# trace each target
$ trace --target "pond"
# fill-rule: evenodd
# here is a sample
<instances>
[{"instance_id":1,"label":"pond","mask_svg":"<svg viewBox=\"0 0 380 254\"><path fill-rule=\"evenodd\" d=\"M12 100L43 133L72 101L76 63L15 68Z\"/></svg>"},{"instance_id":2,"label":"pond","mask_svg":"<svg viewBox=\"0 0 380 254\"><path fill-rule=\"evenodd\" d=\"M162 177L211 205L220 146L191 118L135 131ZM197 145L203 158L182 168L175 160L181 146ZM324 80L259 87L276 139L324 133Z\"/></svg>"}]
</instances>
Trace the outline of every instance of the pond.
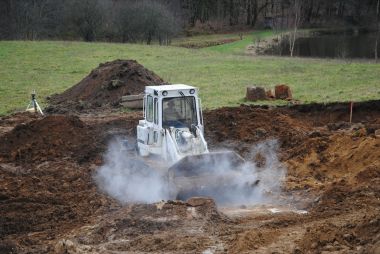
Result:
<instances>
[{"instance_id":1,"label":"pond","mask_svg":"<svg viewBox=\"0 0 380 254\"><path fill-rule=\"evenodd\" d=\"M375 54L375 49L376 33L374 32L348 30L343 32L324 32L320 31L311 33L310 36L299 37L296 41L294 51L294 56L308 57L331 58L374 58ZM279 44L273 46L265 52L266 54L281 55L285 56L290 55L289 50L289 42L288 38L284 38ZM380 56L380 41L379 39L378 50Z\"/></svg>"}]
</instances>

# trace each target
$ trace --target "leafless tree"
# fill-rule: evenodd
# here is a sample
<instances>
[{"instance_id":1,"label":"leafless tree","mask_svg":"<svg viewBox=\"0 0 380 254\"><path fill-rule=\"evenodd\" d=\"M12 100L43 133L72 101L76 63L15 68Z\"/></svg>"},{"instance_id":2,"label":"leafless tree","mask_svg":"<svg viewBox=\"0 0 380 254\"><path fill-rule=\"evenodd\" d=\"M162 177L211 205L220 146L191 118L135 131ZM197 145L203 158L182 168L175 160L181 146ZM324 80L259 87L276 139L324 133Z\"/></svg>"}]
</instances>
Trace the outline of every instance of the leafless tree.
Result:
<instances>
[{"instance_id":1,"label":"leafless tree","mask_svg":"<svg viewBox=\"0 0 380 254\"><path fill-rule=\"evenodd\" d=\"M245 4L246 8L246 24L252 27L254 27L255 26L257 21L260 14L261 13L271 4L270 1L266 0L247 0Z\"/></svg>"},{"instance_id":2,"label":"leafless tree","mask_svg":"<svg viewBox=\"0 0 380 254\"><path fill-rule=\"evenodd\" d=\"M85 41L95 41L103 23L103 18L102 11L99 0L69 0L66 15L66 21L71 29L81 36Z\"/></svg>"},{"instance_id":3,"label":"leafless tree","mask_svg":"<svg viewBox=\"0 0 380 254\"><path fill-rule=\"evenodd\" d=\"M298 28L300 24L301 20L301 1L299 0L293 0L291 4L289 12L290 28L292 29L289 34L289 46L290 56L293 57L294 53L295 42L297 37Z\"/></svg>"},{"instance_id":4,"label":"leafless tree","mask_svg":"<svg viewBox=\"0 0 380 254\"><path fill-rule=\"evenodd\" d=\"M144 0L146 1L141 1L134 4L127 4L122 7L119 12L116 19L116 25L123 42L135 42L139 41L151 44L154 40L158 41L160 45L164 44L166 45L170 44L171 39L179 30L178 23L173 15L165 5L157 2Z\"/></svg>"},{"instance_id":5,"label":"leafless tree","mask_svg":"<svg viewBox=\"0 0 380 254\"><path fill-rule=\"evenodd\" d=\"M380 30L378 9L379 0L149 0L10 0L0 0L0 39L27 39L31 40L55 38L60 39L77 39L81 38L87 41L100 40L134 41L143 38L145 42L159 41L163 44L168 43L173 35L173 31L181 30L190 34L196 24L212 33L220 29L233 30L228 26L232 26L243 29L261 26L265 20L273 20L271 27L283 29L291 29L290 35L291 44L289 51L294 55L294 41L301 22L306 25L335 24L347 24L365 25L371 19L371 28L375 23L373 18L376 11L376 31ZM136 13L127 13L126 8L143 4L146 11L137 16ZM143 32L137 32L132 29L143 26L147 29ZM380 54L376 47L376 59ZM377 40L376 45L380 45L380 39ZM153 26L154 22L160 26ZM149 12L153 15L144 15ZM377 31L377 39L380 34ZM139 22L145 20L144 24Z\"/></svg>"},{"instance_id":6,"label":"leafless tree","mask_svg":"<svg viewBox=\"0 0 380 254\"><path fill-rule=\"evenodd\" d=\"M377 30L376 34L375 47L375 61L378 62L378 49L379 45L380 29L380 0L377 0L376 15Z\"/></svg>"}]
</instances>

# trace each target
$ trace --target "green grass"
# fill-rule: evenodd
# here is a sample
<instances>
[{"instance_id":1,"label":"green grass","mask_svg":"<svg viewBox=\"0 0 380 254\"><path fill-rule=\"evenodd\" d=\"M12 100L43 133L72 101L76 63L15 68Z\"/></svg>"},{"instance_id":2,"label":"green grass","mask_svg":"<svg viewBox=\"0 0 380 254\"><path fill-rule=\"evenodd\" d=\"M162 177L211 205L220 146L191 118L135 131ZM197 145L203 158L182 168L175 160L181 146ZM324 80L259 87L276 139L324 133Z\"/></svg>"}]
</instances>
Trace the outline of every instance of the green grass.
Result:
<instances>
[{"instance_id":1,"label":"green grass","mask_svg":"<svg viewBox=\"0 0 380 254\"><path fill-rule=\"evenodd\" d=\"M226 34L217 34L203 35L199 35L188 37L183 37L174 39L171 44L172 46L176 46L185 47L189 45L197 45L200 47L204 47L213 42L218 42L227 39L232 39L239 40L240 38L238 34L239 33L228 33ZM243 33L246 34L248 33Z\"/></svg>"},{"instance_id":2,"label":"green grass","mask_svg":"<svg viewBox=\"0 0 380 254\"><path fill-rule=\"evenodd\" d=\"M242 32L243 39L241 40L238 32L234 33L220 34L205 35L201 35L189 37L177 38L172 42L172 46L184 47L195 48L203 48L203 50L223 53L234 54L244 54L247 46L253 43L258 39L264 39L275 35L272 30L262 30L264 31ZM225 40L230 40L228 39L237 40L231 43L227 43L220 45L212 46L212 45Z\"/></svg>"},{"instance_id":3,"label":"green grass","mask_svg":"<svg viewBox=\"0 0 380 254\"><path fill-rule=\"evenodd\" d=\"M5 114L17 109L24 109L28 103L31 90L36 89L38 94L38 100L44 104L46 96L61 92L77 83L100 63L117 59L135 59L169 82L190 84L199 87L204 107L213 108L224 106L236 106L244 102L246 86L256 84L272 88L275 84L284 83L289 84L293 90L294 98L304 102L359 101L380 98L380 65L367 62L347 62L336 60L304 59L298 58L266 57L250 57L233 53L241 47L230 45L222 45L224 49L204 49L198 50L181 48L124 44L69 42L27 42L21 41L13 42L1 41L0 46L0 114Z\"/></svg>"},{"instance_id":4,"label":"green grass","mask_svg":"<svg viewBox=\"0 0 380 254\"><path fill-rule=\"evenodd\" d=\"M218 52L222 53L235 54L244 54L247 47L247 46L256 42L256 40L260 39L261 40L269 37L274 36L274 32L271 30L266 30L262 31L256 31L244 34L243 39L235 42L206 48L203 50L209 50Z\"/></svg>"}]
</instances>

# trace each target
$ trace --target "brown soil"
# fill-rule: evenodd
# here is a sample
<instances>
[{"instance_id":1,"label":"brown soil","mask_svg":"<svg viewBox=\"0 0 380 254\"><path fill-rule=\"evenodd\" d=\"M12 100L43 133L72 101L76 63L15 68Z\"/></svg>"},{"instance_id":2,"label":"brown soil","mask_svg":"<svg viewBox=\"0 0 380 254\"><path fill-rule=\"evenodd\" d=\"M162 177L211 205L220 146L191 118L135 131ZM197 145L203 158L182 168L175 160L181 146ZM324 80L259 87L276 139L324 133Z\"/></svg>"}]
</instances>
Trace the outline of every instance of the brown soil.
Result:
<instances>
[{"instance_id":1,"label":"brown soil","mask_svg":"<svg viewBox=\"0 0 380 254\"><path fill-rule=\"evenodd\" d=\"M204 252L213 253L378 253L380 242L380 138L374 134L380 127L380 112L379 101L354 105L354 123L348 124L348 104L318 105L272 108L243 106L235 108L225 108L204 112L206 138L212 149L227 147L239 152L247 159L262 163L260 155L253 158L249 157L251 147L261 141L278 138L280 158L288 169L279 203L271 205L217 208L211 199L195 199L186 201L168 201L155 204L121 205L97 189L92 176L102 161L102 155L109 139L116 135L134 137L140 113L111 114L83 114L78 117L70 116L50 116L38 119L16 115L0 120L0 126L5 127L0 139L0 253L95 253L142 252L199 253ZM276 213L268 211L272 207L282 210ZM298 213L298 209L305 210L309 213Z\"/></svg>"},{"instance_id":2,"label":"brown soil","mask_svg":"<svg viewBox=\"0 0 380 254\"><path fill-rule=\"evenodd\" d=\"M51 115L39 120L35 120L25 124L18 125L11 131L0 137L0 162L5 162L26 163L48 161L68 157L80 162L86 161L98 154L102 150L103 146L99 142L98 138L99 134L92 128L83 123L77 116L73 116Z\"/></svg>"},{"instance_id":3,"label":"brown soil","mask_svg":"<svg viewBox=\"0 0 380 254\"><path fill-rule=\"evenodd\" d=\"M139 94L145 91L145 86L154 85L160 85L164 83L162 79L154 73L133 60L116 60L101 64L79 83L60 94L53 95L49 100L50 104L46 111L50 113L62 113L75 111L98 110L106 108L118 107L122 96Z\"/></svg>"},{"instance_id":4,"label":"brown soil","mask_svg":"<svg viewBox=\"0 0 380 254\"><path fill-rule=\"evenodd\" d=\"M209 143L213 148L225 148L234 149L243 154L247 154L255 143L269 139L279 139L282 149L298 149L302 147L305 139L312 128L311 126L291 117L277 109L268 109L246 106L242 106L235 108L223 108L219 110L205 112L204 116L206 129L205 134L208 137Z\"/></svg>"},{"instance_id":5,"label":"brown soil","mask_svg":"<svg viewBox=\"0 0 380 254\"><path fill-rule=\"evenodd\" d=\"M0 117L0 136L10 131L16 126L20 124L24 124L29 122L40 118L40 116L39 115L28 112L18 112L20 113L15 113L8 116Z\"/></svg>"}]
</instances>

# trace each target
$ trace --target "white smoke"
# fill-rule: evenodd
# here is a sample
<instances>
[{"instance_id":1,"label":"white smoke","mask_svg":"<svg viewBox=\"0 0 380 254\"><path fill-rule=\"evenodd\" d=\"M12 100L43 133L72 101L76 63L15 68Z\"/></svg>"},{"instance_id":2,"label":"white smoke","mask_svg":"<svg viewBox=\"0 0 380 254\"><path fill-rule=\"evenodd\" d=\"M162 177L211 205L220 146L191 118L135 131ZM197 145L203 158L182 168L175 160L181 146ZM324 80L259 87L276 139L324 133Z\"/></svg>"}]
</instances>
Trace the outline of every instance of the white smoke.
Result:
<instances>
[{"instance_id":1,"label":"white smoke","mask_svg":"<svg viewBox=\"0 0 380 254\"><path fill-rule=\"evenodd\" d=\"M95 176L95 180L100 188L114 198L123 203L131 202L132 203L152 203L163 200L167 200L169 197L168 186L167 182L157 171L151 170L148 167L140 158L136 158L126 151L120 140L115 140L109 144L108 150L105 156L105 164L99 168Z\"/></svg>"},{"instance_id":2,"label":"white smoke","mask_svg":"<svg viewBox=\"0 0 380 254\"><path fill-rule=\"evenodd\" d=\"M237 205L241 204L250 205L262 203L273 203L275 195L280 193L282 181L286 173L286 168L282 165L277 156L278 144L276 140L269 140L253 146L249 155L247 162L237 167L232 167L231 162L226 159L222 159L217 161L216 165L210 165L210 175L212 179L205 181L212 186L203 185L205 186L197 185L193 192L178 193L177 198L186 199L192 196L211 196L218 204L225 205ZM151 203L174 198L171 194L169 190L168 178L158 174L159 170L153 170L154 164L148 168L141 158L136 157L123 151L123 147L119 141L111 142L105 157L105 164L99 168L95 176L96 181L99 187L111 196L123 203ZM260 166L253 162L260 157Z\"/></svg>"},{"instance_id":3,"label":"white smoke","mask_svg":"<svg viewBox=\"0 0 380 254\"><path fill-rule=\"evenodd\" d=\"M240 195L239 192L234 192L235 196L230 197L230 202L237 204L243 204L274 203L277 195L281 193L281 186L286 175L286 167L279 161L277 153L278 151L278 141L273 139L258 144L252 147L246 163L240 168L241 176L234 179L236 184L244 194L243 190L247 188L246 183L251 184L251 191L245 192L248 195Z\"/></svg>"},{"instance_id":4,"label":"white smoke","mask_svg":"<svg viewBox=\"0 0 380 254\"><path fill-rule=\"evenodd\" d=\"M186 199L192 196L211 196L218 204L225 205L250 205L268 203L276 203L276 198L281 192L281 185L286 173L286 169L279 160L277 155L278 145L277 140L267 140L267 141L254 145L251 149L246 159L246 162L235 167L228 156L219 158L215 164L205 168L210 170L210 174L212 177L207 179L206 183L202 185L198 185L196 189L179 193L181 199ZM260 163L256 163L259 158Z\"/></svg>"}]
</instances>

